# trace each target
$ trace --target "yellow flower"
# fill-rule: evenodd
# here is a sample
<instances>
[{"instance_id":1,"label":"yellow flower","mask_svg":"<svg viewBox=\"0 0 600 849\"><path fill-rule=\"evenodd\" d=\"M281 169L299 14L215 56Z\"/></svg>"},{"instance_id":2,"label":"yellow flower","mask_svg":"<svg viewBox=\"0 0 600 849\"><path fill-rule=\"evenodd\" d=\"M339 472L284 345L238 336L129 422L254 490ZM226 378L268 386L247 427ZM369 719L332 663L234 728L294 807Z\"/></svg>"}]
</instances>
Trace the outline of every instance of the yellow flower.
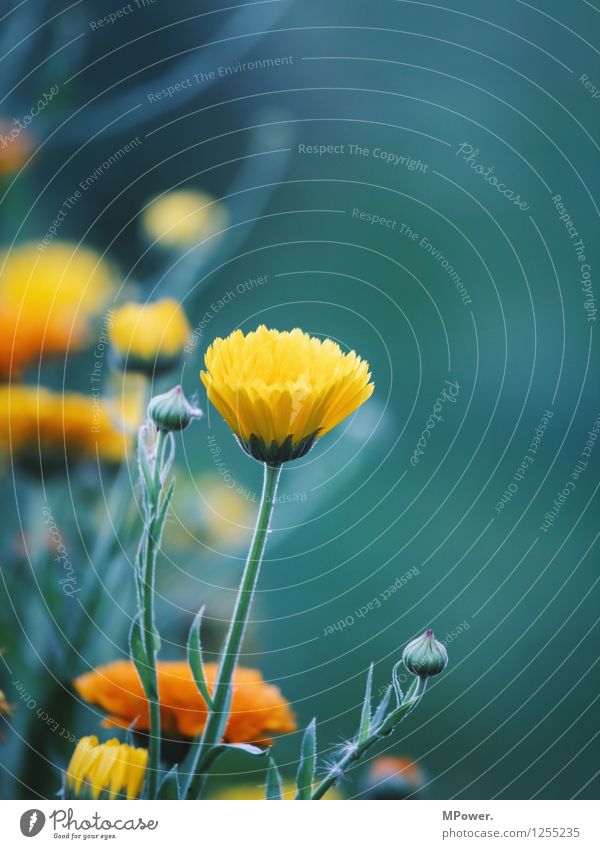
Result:
<instances>
[{"instance_id":1,"label":"yellow flower","mask_svg":"<svg viewBox=\"0 0 600 849\"><path fill-rule=\"evenodd\" d=\"M166 247L173 248L183 248L221 232L227 224L227 215L223 205L208 194L199 191L183 190L175 190L159 196L150 202L143 213L142 223L148 237Z\"/></svg>"},{"instance_id":2,"label":"yellow flower","mask_svg":"<svg viewBox=\"0 0 600 849\"><path fill-rule=\"evenodd\" d=\"M23 367L43 354L54 354L79 349L86 343L90 319L101 310L114 291L115 277L110 265L92 251L69 243L51 243L42 250L33 244L24 244L0 256L0 375L19 374Z\"/></svg>"},{"instance_id":3,"label":"yellow flower","mask_svg":"<svg viewBox=\"0 0 600 849\"><path fill-rule=\"evenodd\" d=\"M219 800L266 800L265 786L247 783L219 789L212 798ZM295 782L287 780L282 782L282 796L283 800L294 800L297 792ZM340 800L342 797L337 789L334 788L328 792L324 798L326 800Z\"/></svg>"},{"instance_id":4,"label":"yellow flower","mask_svg":"<svg viewBox=\"0 0 600 849\"><path fill-rule=\"evenodd\" d=\"M77 796L90 791L93 799L98 799L101 794L107 791L109 799L114 799L117 794L124 795L129 799L139 796L144 780L148 756L147 750L120 743L116 737L100 745L97 736L89 736L80 738L66 772L67 787Z\"/></svg>"},{"instance_id":5,"label":"yellow flower","mask_svg":"<svg viewBox=\"0 0 600 849\"><path fill-rule=\"evenodd\" d=\"M14 459L42 463L67 457L74 460L79 457L112 461L120 461L125 455L128 445L126 436L114 427L106 410L101 401L93 397L74 393L58 393L42 387L20 385L0 386L0 455L10 456Z\"/></svg>"},{"instance_id":6,"label":"yellow flower","mask_svg":"<svg viewBox=\"0 0 600 849\"><path fill-rule=\"evenodd\" d=\"M126 303L114 313L109 333L110 341L120 369L126 367L128 371L140 372L152 374L169 369L178 362L190 337L191 330L184 312L176 300L168 298L143 304L132 302Z\"/></svg>"},{"instance_id":7,"label":"yellow flower","mask_svg":"<svg viewBox=\"0 0 600 849\"><path fill-rule=\"evenodd\" d=\"M309 451L316 439L322 437L354 411L371 396L373 389L368 364L353 352L344 354L338 345L330 339L319 340L296 328L289 333L261 327L245 335L238 329L225 339L217 338L208 349L205 356L206 371L200 374L210 400L225 419L246 452L260 461L275 464L301 457Z\"/></svg>"}]
</instances>

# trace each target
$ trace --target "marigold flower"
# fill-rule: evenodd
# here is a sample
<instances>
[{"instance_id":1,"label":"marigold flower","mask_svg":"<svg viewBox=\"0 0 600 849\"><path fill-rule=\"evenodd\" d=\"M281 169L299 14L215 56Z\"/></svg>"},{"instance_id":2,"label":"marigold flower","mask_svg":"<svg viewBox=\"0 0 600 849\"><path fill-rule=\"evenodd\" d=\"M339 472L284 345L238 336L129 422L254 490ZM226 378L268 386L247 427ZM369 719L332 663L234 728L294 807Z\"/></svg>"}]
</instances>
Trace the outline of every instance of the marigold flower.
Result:
<instances>
[{"instance_id":1,"label":"marigold flower","mask_svg":"<svg viewBox=\"0 0 600 849\"><path fill-rule=\"evenodd\" d=\"M32 244L24 244L0 256L0 375L19 374L23 367L44 353L55 354L81 348L86 342L90 319L100 311L113 292L115 277L112 268L93 251L65 243L50 244L42 251Z\"/></svg>"},{"instance_id":2,"label":"marigold flower","mask_svg":"<svg viewBox=\"0 0 600 849\"><path fill-rule=\"evenodd\" d=\"M207 390L208 397L230 426L245 451L260 461L275 464L301 457L309 451L316 439L326 434L367 400L373 391L368 364L353 352L344 354L338 344L327 338L323 340L310 336L297 328L288 333L261 327L245 335L238 329L225 339L217 338L208 349L205 356L206 371L201 372L201 379Z\"/></svg>"},{"instance_id":3,"label":"marigold flower","mask_svg":"<svg viewBox=\"0 0 600 849\"><path fill-rule=\"evenodd\" d=\"M189 190L175 190L159 196L149 203L142 216L142 223L147 236L165 247L172 248L183 248L221 232L227 224L227 214L223 205L207 193Z\"/></svg>"},{"instance_id":4,"label":"marigold flower","mask_svg":"<svg viewBox=\"0 0 600 849\"><path fill-rule=\"evenodd\" d=\"M231 713L224 735L226 740L233 743L247 742L264 743L270 742L270 735L295 731L296 723L291 708L276 686L267 684L259 671L237 666L233 680L233 695ZM145 730L149 727L148 704L132 660L118 660L82 675L75 680L74 686L83 699L106 710L110 714L104 721L104 725L129 727L137 718L136 729ZM204 730L207 717L206 703L198 691L186 661L159 661L157 665L162 729L167 733L177 733L186 737L194 737ZM207 683L211 691L217 678L217 665L209 663L204 666Z\"/></svg>"},{"instance_id":5,"label":"marigold flower","mask_svg":"<svg viewBox=\"0 0 600 849\"><path fill-rule=\"evenodd\" d=\"M258 801L265 800L266 798L264 785L245 783L219 789L212 798L219 800L254 800ZM294 781L287 780L282 782L282 800L294 800L297 793L297 787ZM327 793L325 800L340 800L342 796L337 788L334 788Z\"/></svg>"},{"instance_id":6,"label":"marigold flower","mask_svg":"<svg viewBox=\"0 0 600 849\"><path fill-rule=\"evenodd\" d=\"M148 750L120 743L116 737L100 745L97 736L89 736L80 738L66 772L66 781L68 789L73 791L76 796L91 794L94 799L98 799L100 795L106 792L111 800L118 794L133 799L139 795L144 781L148 757Z\"/></svg>"},{"instance_id":7,"label":"marigold flower","mask_svg":"<svg viewBox=\"0 0 600 849\"><path fill-rule=\"evenodd\" d=\"M0 386L0 455L10 456L18 460L36 460L41 456L44 461L63 458L97 458L118 462L125 456L128 444L127 437L115 428L106 410L98 399L75 393L60 393L41 387L21 385Z\"/></svg>"},{"instance_id":8,"label":"marigold flower","mask_svg":"<svg viewBox=\"0 0 600 849\"><path fill-rule=\"evenodd\" d=\"M153 302L143 303L128 302L121 307L113 314L109 335L111 346L119 368L125 368L129 371L153 374L170 369L179 362L191 333L191 329L184 312L176 300L167 298Z\"/></svg>"}]
</instances>

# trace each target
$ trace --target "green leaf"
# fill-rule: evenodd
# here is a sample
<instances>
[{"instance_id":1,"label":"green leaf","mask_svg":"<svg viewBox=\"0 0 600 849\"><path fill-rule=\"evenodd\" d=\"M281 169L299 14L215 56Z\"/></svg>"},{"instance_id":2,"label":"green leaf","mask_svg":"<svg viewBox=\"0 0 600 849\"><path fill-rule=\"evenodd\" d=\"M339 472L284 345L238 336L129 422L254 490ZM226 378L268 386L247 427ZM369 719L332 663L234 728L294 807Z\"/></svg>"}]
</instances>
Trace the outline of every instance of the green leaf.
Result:
<instances>
[{"instance_id":1,"label":"green leaf","mask_svg":"<svg viewBox=\"0 0 600 849\"><path fill-rule=\"evenodd\" d=\"M161 784L156 798L163 800L180 800L180 795L179 780L178 776L177 765L174 765L164 778Z\"/></svg>"},{"instance_id":2,"label":"green leaf","mask_svg":"<svg viewBox=\"0 0 600 849\"><path fill-rule=\"evenodd\" d=\"M201 623L205 608L203 605L194 618L189 634L187 646L187 653L188 663L192 672L196 686L206 702L209 709L212 709L213 703L204 672L200 632Z\"/></svg>"},{"instance_id":3,"label":"green leaf","mask_svg":"<svg viewBox=\"0 0 600 849\"><path fill-rule=\"evenodd\" d=\"M316 719L313 719L307 727L302 741L300 761L296 777L297 791L296 799L301 800L306 800L310 799L315 774L316 760Z\"/></svg>"},{"instance_id":4,"label":"green leaf","mask_svg":"<svg viewBox=\"0 0 600 849\"><path fill-rule=\"evenodd\" d=\"M376 730L385 718L389 707L393 690L392 686L388 686L385 693L376 709L372 721L372 728Z\"/></svg>"},{"instance_id":5,"label":"green leaf","mask_svg":"<svg viewBox=\"0 0 600 849\"><path fill-rule=\"evenodd\" d=\"M371 663L368 672L364 699L362 708L358 739L359 744L364 742L368 738L371 725L371 710L372 688L372 683L374 663Z\"/></svg>"},{"instance_id":6,"label":"green leaf","mask_svg":"<svg viewBox=\"0 0 600 849\"><path fill-rule=\"evenodd\" d=\"M145 693L148 698L154 694L155 684L152 670L147 657L145 644L144 633L141 623L140 613L133 620L130 632L129 641L130 653L139 676Z\"/></svg>"},{"instance_id":7,"label":"green leaf","mask_svg":"<svg viewBox=\"0 0 600 849\"><path fill-rule=\"evenodd\" d=\"M276 764L273 758L269 758L269 765L267 770L266 783L266 800L282 800L283 796L281 778Z\"/></svg>"},{"instance_id":8,"label":"green leaf","mask_svg":"<svg viewBox=\"0 0 600 849\"><path fill-rule=\"evenodd\" d=\"M392 675L392 682L396 696L397 702L397 706L400 707L402 703L404 698L402 690L399 682L398 675L398 669L403 666L403 661L398 661L393 668Z\"/></svg>"}]
</instances>

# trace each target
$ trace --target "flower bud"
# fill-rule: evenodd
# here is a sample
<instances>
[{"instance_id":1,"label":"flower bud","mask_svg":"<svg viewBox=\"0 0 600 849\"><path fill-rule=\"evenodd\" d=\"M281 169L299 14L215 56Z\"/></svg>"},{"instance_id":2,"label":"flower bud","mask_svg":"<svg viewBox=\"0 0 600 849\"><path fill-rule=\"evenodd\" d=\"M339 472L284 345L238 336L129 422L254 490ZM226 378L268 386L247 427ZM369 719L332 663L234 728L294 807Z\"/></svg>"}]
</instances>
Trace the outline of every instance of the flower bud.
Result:
<instances>
[{"instance_id":1,"label":"flower bud","mask_svg":"<svg viewBox=\"0 0 600 849\"><path fill-rule=\"evenodd\" d=\"M201 410L192 406L185 397L181 386L177 386L167 392L153 397L150 401L148 408L148 416L158 429L165 431L180 431L187 427L192 420L202 415Z\"/></svg>"},{"instance_id":2,"label":"flower bud","mask_svg":"<svg viewBox=\"0 0 600 849\"><path fill-rule=\"evenodd\" d=\"M427 677L436 675L443 671L448 661L448 656L444 645L436 640L432 630L428 629L419 637L409 643L404 650L402 659L407 669L412 673L420 677Z\"/></svg>"}]
</instances>

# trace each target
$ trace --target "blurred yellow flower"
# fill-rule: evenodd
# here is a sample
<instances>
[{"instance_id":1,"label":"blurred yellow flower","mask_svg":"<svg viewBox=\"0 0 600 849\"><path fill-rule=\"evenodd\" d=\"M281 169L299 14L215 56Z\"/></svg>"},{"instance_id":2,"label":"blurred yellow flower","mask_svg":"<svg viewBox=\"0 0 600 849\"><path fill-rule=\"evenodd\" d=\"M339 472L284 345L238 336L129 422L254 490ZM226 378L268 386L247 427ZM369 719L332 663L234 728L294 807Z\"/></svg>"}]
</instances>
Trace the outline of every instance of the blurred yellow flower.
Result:
<instances>
[{"instance_id":1,"label":"blurred yellow flower","mask_svg":"<svg viewBox=\"0 0 600 849\"><path fill-rule=\"evenodd\" d=\"M43 461L66 456L71 459L79 457L112 461L119 461L125 456L128 446L127 436L115 428L102 402L94 397L72 393L60 393L41 387L20 385L0 386L0 455L10 456L17 460L36 460L40 455Z\"/></svg>"},{"instance_id":2,"label":"blurred yellow flower","mask_svg":"<svg viewBox=\"0 0 600 849\"><path fill-rule=\"evenodd\" d=\"M173 498L173 511L180 521L167 524L164 532L167 545L183 546L197 542L198 537L203 544L221 551L235 548L241 543L246 543L248 535L253 527L256 496L249 492L244 495L240 485L228 486L220 477L213 473L207 473L198 477L179 480Z\"/></svg>"},{"instance_id":3,"label":"blurred yellow flower","mask_svg":"<svg viewBox=\"0 0 600 849\"><path fill-rule=\"evenodd\" d=\"M109 336L110 341L119 368L124 368L128 371L148 373L153 374L170 368L178 362L190 337L191 329L183 309L175 299L166 298L154 302L142 303L128 302L113 313Z\"/></svg>"},{"instance_id":4,"label":"blurred yellow flower","mask_svg":"<svg viewBox=\"0 0 600 849\"><path fill-rule=\"evenodd\" d=\"M221 788L211 797L218 800L265 800L265 786L247 783ZM295 782L291 781L282 781L282 796L283 800L294 800L297 793ZM338 790L334 788L328 792L324 799L327 800L339 800L342 798Z\"/></svg>"},{"instance_id":5,"label":"blurred yellow flower","mask_svg":"<svg viewBox=\"0 0 600 849\"><path fill-rule=\"evenodd\" d=\"M224 737L229 743L245 742L270 743L270 735L294 731L297 726L291 708L277 687L266 683L258 670L239 667L234 672L232 708ZM127 727L135 722L135 729L148 730L148 703L132 660L118 660L84 674L75 680L74 685L80 696L92 704L97 704L110 713L103 724ZM207 717L206 703L198 691L188 664L184 661L158 661L158 682L162 726L165 732L178 733L183 736L194 737L204 729ZM217 673L217 664L206 663L204 669L209 689L213 688Z\"/></svg>"},{"instance_id":6,"label":"blurred yellow flower","mask_svg":"<svg viewBox=\"0 0 600 849\"><path fill-rule=\"evenodd\" d=\"M204 192L189 190L175 190L159 196L150 202L143 213L142 221L145 232L150 239L168 248L184 248L221 232L227 224L227 214L223 204Z\"/></svg>"},{"instance_id":7,"label":"blurred yellow flower","mask_svg":"<svg viewBox=\"0 0 600 849\"><path fill-rule=\"evenodd\" d=\"M5 715L10 716L12 712L10 706L7 701L4 692L0 689L0 713L3 713Z\"/></svg>"},{"instance_id":8,"label":"blurred yellow flower","mask_svg":"<svg viewBox=\"0 0 600 849\"><path fill-rule=\"evenodd\" d=\"M80 348L86 343L90 319L100 311L113 293L116 278L112 268L93 251L66 243L57 242L50 244L40 251L36 245L27 243L0 255L0 375L19 374L23 367L43 354L55 354Z\"/></svg>"},{"instance_id":9,"label":"blurred yellow flower","mask_svg":"<svg viewBox=\"0 0 600 849\"><path fill-rule=\"evenodd\" d=\"M323 340L310 336L297 328L288 333L261 327L245 335L238 329L225 339L217 338L208 349L205 356L206 371L201 372L201 378L210 400L225 419L246 451L258 460L274 464L301 457L309 451L316 439L322 437L367 400L373 391L368 364L353 352L344 354L338 344L327 338Z\"/></svg>"},{"instance_id":10,"label":"blurred yellow flower","mask_svg":"<svg viewBox=\"0 0 600 849\"><path fill-rule=\"evenodd\" d=\"M95 800L102 794L108 791L108 798L112 800L118 795L125 795L129 799L133 799L139 795L144 781L148 756L147 750L120 743L116 737L100 745L97 736L89 736L80 738L66 771L66 781L68 789L78 796L84 791L84 795L90 793Z\"/></svg>"}]
</instances>

